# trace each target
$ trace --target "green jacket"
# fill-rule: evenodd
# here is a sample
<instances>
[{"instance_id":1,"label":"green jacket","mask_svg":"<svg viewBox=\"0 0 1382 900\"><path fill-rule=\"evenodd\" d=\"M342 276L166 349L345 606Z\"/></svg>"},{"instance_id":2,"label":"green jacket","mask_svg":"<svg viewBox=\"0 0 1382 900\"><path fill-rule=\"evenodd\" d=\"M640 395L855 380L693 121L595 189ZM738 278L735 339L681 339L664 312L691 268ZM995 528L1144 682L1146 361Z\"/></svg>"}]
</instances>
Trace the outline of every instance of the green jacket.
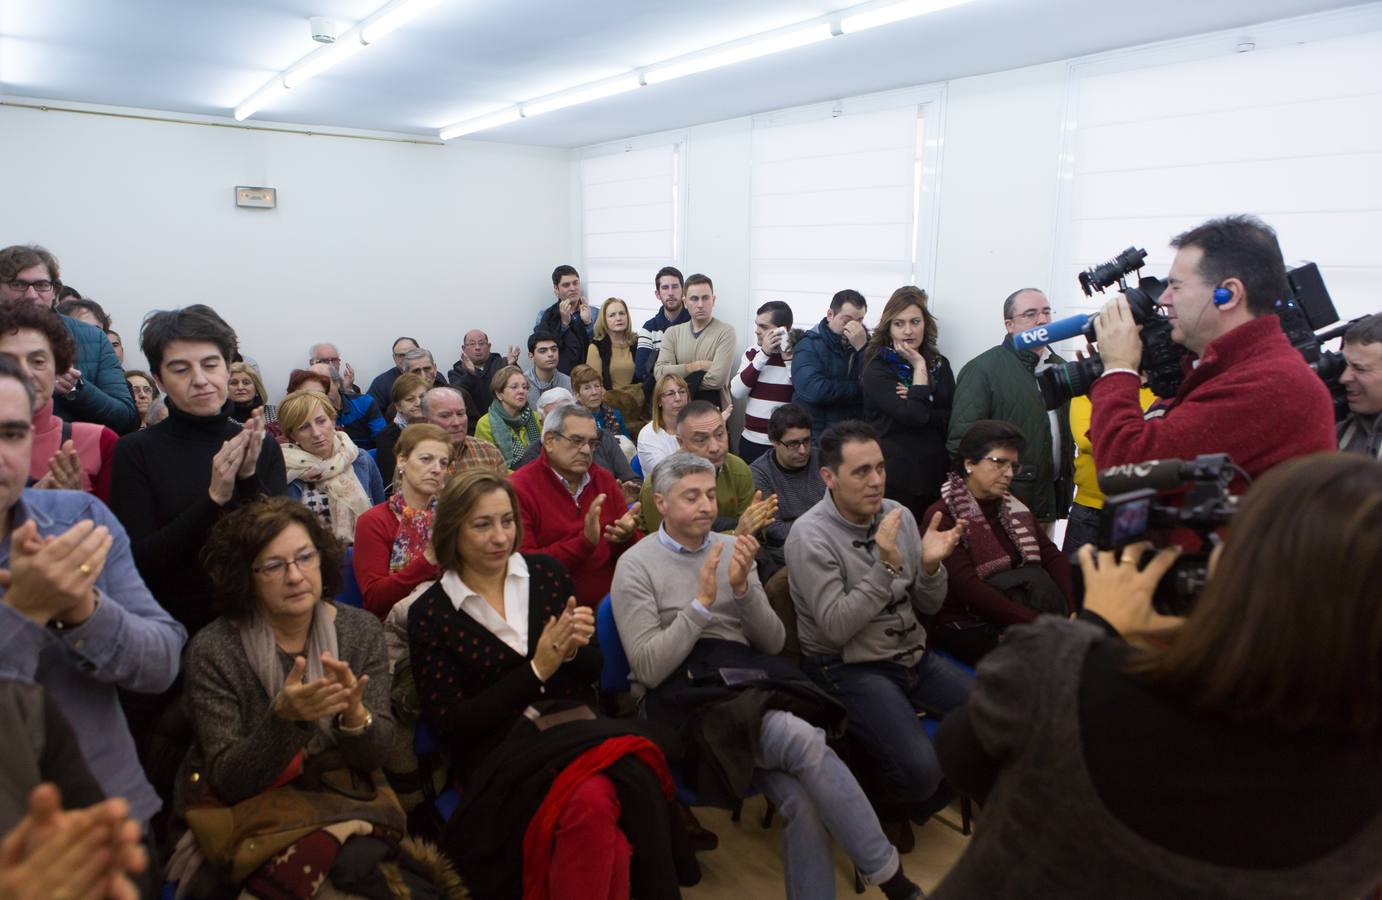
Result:
<instances>
[{"instance_id":1,"label":"green jacket","mask_svg":"<svg viewBox=\"0 0 1382 900\"><path fill-rule=\"evenodd\" d=\"M1014 349L1009 337L1003 343L984 352L965 365L959 373L946 445L952 456L956 453L961 437L974 422L985 419L1006 421L1021 429L1026 438L1026 447L1021 456L1022 470L1012 483L1011 493L1029 507L1037 520L1047 522L1067 516L1073 495L1073 471L1074 445L1070 430L1068 401L1057 410L1061 439L1059 474L1053 470L1052 435L1047 411L1035 381L1034 374L1038 359L1033 351ZM1058 366L1066 362L1052 351L1048 360Z\"/></svg>"},{"instance_id":2,"label":"green jacket","mask_svg":"<svg viewBox=\"0 0 1382 900\"><path fill-rule=\"evenodd\" d=\"M716 476L717 504L717 517L713 530L718 532L733 531L737 526L737 519L751 503L756 489L750 468L741 458L728 452ZM644 534L651 534L657 531L662 520L653 498L653 479L650 474L644 480L640 494L640 527Z\"/></svg>"}]
</instances>

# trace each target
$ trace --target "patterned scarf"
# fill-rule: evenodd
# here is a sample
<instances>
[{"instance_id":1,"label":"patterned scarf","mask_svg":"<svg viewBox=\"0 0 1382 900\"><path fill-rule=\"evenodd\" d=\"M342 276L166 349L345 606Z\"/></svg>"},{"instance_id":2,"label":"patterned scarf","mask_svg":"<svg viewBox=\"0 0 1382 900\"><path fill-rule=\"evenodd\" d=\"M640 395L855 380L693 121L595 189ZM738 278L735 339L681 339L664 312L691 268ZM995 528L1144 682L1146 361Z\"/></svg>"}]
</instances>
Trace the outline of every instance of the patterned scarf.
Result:
<instances>
[{"instance_id":1,"label":"patterned scarf","mask_svg":"<svg viewBox=\"0 0 1382 900\"><path fill-rule=\"evenodd\" d=\"M961 542L966 546L979 578L983 580L994 574L1013 568L1011 557L998 541L978 502L958 473L952 473L941 488L941 496L953 518L967 522L967 531ZM1021 565L1041 565L1040 547L1036 537L1037 524L1029 509L1009 493L1002 498L999 520L1004 530L1021 555Z\"/></svg>"},{"instance_id":2,"label":"patterned scarf","mask_svg":"<svg viewBox=\"0 0 1382 900\"><path fill-rule=\"evenodd\" d=\"M388 500L389 508L399 520L399 530L391 549L389 565L391 573L399 571L424 555L425 548L431 541L437 498L433 497L425 509L415 509L407 506L401 489Z\"/></svg>"},{"instance_id":3,"label":"patterned scarf","mask_svg":"<svg viewBox=\"0 0 1382 900\"><path fill-rule=\"evenodd\" d=\"M294 444L282 445L282 451L287 471L287 482L300 481L317 486L328 498L332 532L347 544L353 544L357 519L374 504L353 470L353 463L361 452L344 432L336 431L334 455L324 460Z\"/></svg>"},{"instance_id":4,"label":"patterned scarf","mask_svg":"<svg viewBox=\"0 0 1382 900\"><path fill-rule=\"evenodd\" d=\"M495 444L502 454L509 469L517 468L520 464L527 448L542 438L537 417L530 408L524 408L518 416L510 416L499 399L497 398L492 401L489 411L491 428ZM521 429L525 435L527 441L521 442L517 439L517 433Z\"/></svg>"},{"instance_id":5,"label":"patterned scarf","mask_svg":"<svg viewBox=\"0 0 1382 900\"><path fill-rule=\"evenodd\" d=\"M912 386L913 366L907 362L891 347L884 347L879 351L878 356L889 368L902 384L910 388Z\"/></svg>"}]
</instances>

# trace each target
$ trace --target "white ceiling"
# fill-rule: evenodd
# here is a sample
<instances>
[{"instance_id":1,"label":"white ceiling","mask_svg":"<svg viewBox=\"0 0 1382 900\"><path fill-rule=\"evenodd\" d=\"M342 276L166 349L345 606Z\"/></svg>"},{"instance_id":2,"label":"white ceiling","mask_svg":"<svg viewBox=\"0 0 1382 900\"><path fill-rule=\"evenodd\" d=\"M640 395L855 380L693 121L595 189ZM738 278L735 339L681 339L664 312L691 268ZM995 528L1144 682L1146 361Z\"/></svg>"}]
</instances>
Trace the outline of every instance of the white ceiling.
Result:
<instances>
[{"instance_id":1,"label":"white ceiling","mask_svg":"<svg viewBox=\"0 0 1382 900\"><path fill-rule=\"evenodd\" d=\"M441 126L722 42L816 17L855 4L845 0L449 0L321 76L289 92L249 120L434 135ZM574 147L791 106L1080 56L1113 49L1353 5L1347 0L1055 0L978 0L953 9L501 126L467 138L561 147ZM272 76L318 46L310 40L307 17L321 14L352 25L382 6L385 0L0 0L0 94L223 116Z\"/></svg>"}]
</instances>

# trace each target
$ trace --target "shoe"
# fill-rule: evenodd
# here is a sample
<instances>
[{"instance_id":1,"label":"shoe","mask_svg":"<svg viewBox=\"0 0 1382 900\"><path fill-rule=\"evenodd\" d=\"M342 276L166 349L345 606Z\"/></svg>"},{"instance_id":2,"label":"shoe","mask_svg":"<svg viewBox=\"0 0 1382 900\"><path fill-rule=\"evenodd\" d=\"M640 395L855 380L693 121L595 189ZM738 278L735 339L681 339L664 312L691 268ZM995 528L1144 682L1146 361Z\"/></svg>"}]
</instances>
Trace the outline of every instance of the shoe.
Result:
<instances>
[{"instance_id":1,"label":"shoe","mask_svg":"<svg viewBox=\"0 0 1382 900\"><path fill-rule=\"evenodd\" d=\"M887 881L877 885L888 900L923 900L926 896L919 886L912 882L900 867L894 876Z\"/></svg>"},{"instance_id":2,"label":"shoe","mask_svg":"<svg viewBox=\"0 0 1382 900\"><path fill-rule=\"evenodd\" d=\"M713 832L707 829L698 821L690 807L678 802L678 807L681 811L683 821L692 849L696 852L705 852L717 849L718 845L718 836Z\"/></svg>"},{"instance_id":3,"label":"shoe","mask_svg":"<svg viewBox=\"0 0 1382 900\"><path fill-rule=\"evenodd\" d=\"M905 855L913 850L915 845L915 838L910 823L904 819L879 822L885 836L901 855Z\"/></svg>"}]
</instances>

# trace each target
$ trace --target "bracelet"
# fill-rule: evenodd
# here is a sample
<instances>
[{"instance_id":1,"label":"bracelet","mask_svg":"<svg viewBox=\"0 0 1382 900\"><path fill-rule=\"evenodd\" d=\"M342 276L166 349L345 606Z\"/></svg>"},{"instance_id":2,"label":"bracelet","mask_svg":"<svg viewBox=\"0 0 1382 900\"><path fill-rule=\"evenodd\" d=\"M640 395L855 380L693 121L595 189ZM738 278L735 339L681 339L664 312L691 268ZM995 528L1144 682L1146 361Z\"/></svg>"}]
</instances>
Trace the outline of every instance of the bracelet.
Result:
<instances>
[{"instance_id":1,"label":"bracelet","mask_svg":"<svg viewBox=\"0 0 1382 900\"><path fill-rule=\"evenodd\" d=\"M898 578L902 576L902 571L880 558L879 561L880 563L891 578Z\"/></svg>"},{"instance_id":2,"label":"bracelet","mask_svg":"<svg viewBox=\"0 0 1382 900\"><path fill-rule=\"evenodd\" d=\"M343 715L338 713L335 723L336 729L342 734L348 736L357 736L362 734L372 726L373 722L372 713L366 709L366 717L364 723L356 727L348 727L343 724Z\"/></svg>"}]
</instances>

